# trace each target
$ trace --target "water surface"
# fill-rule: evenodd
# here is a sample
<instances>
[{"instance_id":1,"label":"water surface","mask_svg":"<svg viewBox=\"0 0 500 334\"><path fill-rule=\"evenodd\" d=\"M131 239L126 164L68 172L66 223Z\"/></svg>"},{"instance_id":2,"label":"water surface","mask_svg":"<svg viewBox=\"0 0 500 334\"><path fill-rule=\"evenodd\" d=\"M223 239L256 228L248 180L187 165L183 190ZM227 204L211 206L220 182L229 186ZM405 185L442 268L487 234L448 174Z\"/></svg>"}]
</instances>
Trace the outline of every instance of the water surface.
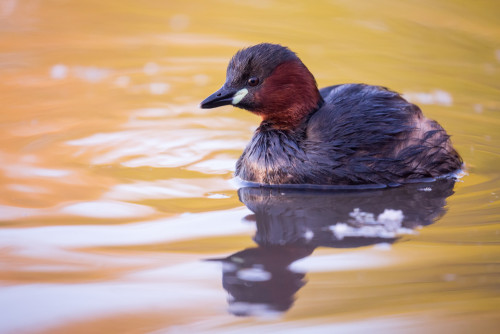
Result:
<instances>
[{"instance_id":1,"label":"water surface","mask_svg":"<svg viewBox=\"0 0 500 334\"><path fill-rule=\"evenodd\" d=\"M0 145L0 332L5 333L256 333L332 333L398 332L403 333L479 332L495 333L499 325L500 117L500 6L494 1L319 1L307 3L268 1L34 1L1 0L0 5ZM223 84L227 62L237 49L263 41L278 43L292 47L315 75L320 86L350 82L376 83L399 91L447 129L466 164L466 174L458 183L440 182L392 189L350 192L326 192L238 188L232 180L235 163L259 122L257 116L229 107L201 111L197 104Z\"/></svg>"}]
</instances>

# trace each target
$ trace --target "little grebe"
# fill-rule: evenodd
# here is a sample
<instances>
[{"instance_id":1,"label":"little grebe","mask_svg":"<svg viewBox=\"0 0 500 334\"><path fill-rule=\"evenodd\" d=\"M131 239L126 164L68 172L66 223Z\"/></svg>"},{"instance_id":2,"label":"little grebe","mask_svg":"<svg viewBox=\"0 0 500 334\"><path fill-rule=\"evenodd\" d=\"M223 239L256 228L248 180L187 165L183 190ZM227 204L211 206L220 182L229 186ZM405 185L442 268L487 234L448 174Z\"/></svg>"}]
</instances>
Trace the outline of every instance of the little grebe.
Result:
<instances>
[{"instance_id":1,"label":"little grebe","mask_svg":"<svg viewBox=\"0 0 500 334\"><path fill-rule=\"evenodd\" d=\"M419 107L406 101L399 94L382 87L363 84L344 84L326 87L319 90L314 77L293 51L280 45L264 43L241 50L234 55L229 63L224 86L201 103L201 108L212 108L230 104L250 111L263 118L252 139L237 162L235 175L244 180L264 184L358 185L363 184L397 184L415 181L419 179L439 177L460 170L463 161L454 149L444 129L436 122L424 117Z\"/></svg>"}]
</instances>

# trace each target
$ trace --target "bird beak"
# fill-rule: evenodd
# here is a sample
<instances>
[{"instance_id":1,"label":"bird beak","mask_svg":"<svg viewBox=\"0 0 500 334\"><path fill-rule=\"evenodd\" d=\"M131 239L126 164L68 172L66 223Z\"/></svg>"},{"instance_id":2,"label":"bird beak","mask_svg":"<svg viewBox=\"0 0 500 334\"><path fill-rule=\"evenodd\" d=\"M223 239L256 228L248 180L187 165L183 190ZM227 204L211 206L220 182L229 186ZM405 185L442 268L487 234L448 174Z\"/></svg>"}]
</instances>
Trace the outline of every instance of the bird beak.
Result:
<instances>
[{"instance_id":1,"label":"bird beak","mask_svg":"<svg viewBox=\"0 0 500 334\"><path fill-rule=\"evenodd\" d=\"M201 102L200 107L206 109L213 108L226 105L234 104L234 99L236 92L238 91L224 86L223 87L211 95Z\"/></svg>"}]
</instances>

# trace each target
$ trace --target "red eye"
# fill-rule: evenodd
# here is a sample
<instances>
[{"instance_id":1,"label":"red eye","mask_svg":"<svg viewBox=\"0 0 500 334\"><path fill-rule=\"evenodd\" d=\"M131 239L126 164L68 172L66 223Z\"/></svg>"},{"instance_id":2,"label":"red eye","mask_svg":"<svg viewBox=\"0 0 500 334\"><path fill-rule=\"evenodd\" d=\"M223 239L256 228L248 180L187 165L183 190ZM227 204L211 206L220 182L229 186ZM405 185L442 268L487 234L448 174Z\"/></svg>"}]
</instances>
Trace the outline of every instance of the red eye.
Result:
<instances>
[{"instance_id":1,"label":"red eye","mask_svg":"<svg viewBox=\"0 0 500 334\"><path fill-rule=\"evenodd\" d=\"M259 79L256 77L253 77L249 78L247 82L249 86L255 86L259 84Z\"/></svg>"}]
</instances>

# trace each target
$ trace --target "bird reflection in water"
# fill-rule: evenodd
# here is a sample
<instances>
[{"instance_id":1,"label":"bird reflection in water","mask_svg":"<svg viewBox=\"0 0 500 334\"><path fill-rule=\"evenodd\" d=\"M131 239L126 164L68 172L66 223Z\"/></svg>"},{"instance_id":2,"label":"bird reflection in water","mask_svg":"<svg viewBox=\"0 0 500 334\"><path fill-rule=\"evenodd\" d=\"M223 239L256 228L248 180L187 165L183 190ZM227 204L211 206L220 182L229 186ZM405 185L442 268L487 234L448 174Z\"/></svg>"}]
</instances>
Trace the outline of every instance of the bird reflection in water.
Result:
<instances>
[{"instance_id":1,"label":"bird reflection in water","mask_svg":"<svg viewBox=\"0 0 500 334\"><path fill-rule=\"evenodd\" d=\"M318 247L351 248L372 245L380 243L393 243L403 234L412 233L413 229L434 223L445 213L446 198L453 194L454 179L441 179L431 183L415 183L396 188L356 191L319 191L250 187L239 188L239 199L254 213L244 219L255 221L257 229L254 237L257 247L245 249L222 259L212 259L223 263L223 287L229 294L229 311L238 316L279 314L288 310L294 302L294 295L305 283L305 273L295 272L289 267L293 262L308 256Z\"/></svg>"}]
</instances>

